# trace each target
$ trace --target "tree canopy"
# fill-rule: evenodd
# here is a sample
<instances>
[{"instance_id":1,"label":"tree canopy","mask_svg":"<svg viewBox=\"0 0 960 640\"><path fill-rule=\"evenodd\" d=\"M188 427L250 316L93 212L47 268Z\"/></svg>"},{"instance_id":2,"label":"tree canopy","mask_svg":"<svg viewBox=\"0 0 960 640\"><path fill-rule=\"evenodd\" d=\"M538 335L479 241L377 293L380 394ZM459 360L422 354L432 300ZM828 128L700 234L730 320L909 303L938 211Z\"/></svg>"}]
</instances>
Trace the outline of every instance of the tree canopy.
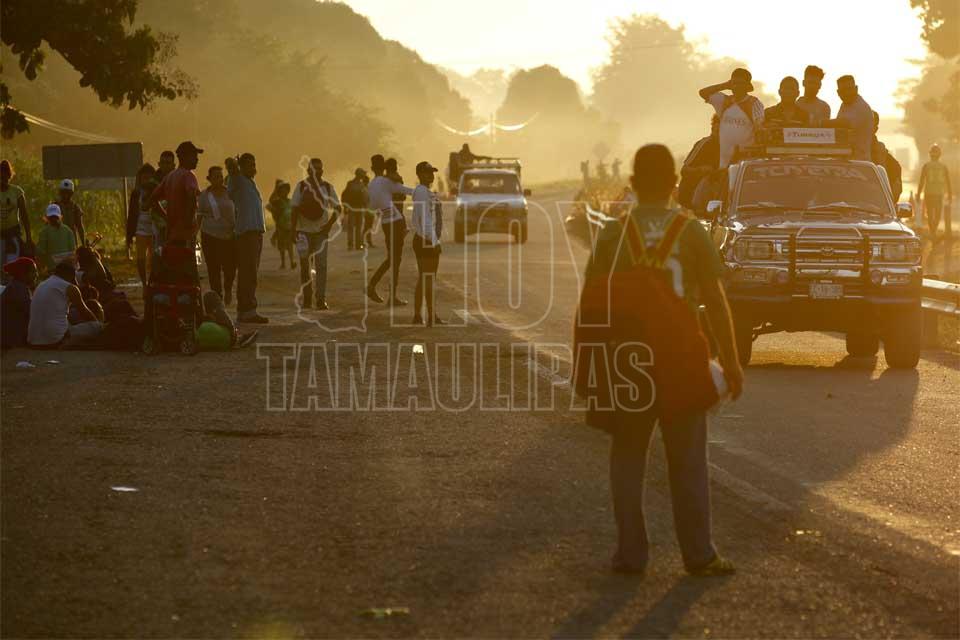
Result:
<instances>
[{"instance_id":1,"label":"tree canopy","mask_svg":"<svg viewBox=\"0 0 960 640\"><path fill-rule=\"evenodd\" d=\"M17 58L19 68L27 80L34 81L43 67L48 48L57 53L79 73L79 85L93 90L100 101L118 107L126 103L130 109L145 108L158 99L170 100L193 92L194 87L190 78L183 72L167 66L175 54L176 38L168 34L156 33L146 24L133 28L139 0L4 0L0 5L0 39ZM13 98L6 83L0 83L0 105L3 111L0 121L3 136L9 138L30 129L23 114L11 105Z\"/></svg>"}]
</instances>

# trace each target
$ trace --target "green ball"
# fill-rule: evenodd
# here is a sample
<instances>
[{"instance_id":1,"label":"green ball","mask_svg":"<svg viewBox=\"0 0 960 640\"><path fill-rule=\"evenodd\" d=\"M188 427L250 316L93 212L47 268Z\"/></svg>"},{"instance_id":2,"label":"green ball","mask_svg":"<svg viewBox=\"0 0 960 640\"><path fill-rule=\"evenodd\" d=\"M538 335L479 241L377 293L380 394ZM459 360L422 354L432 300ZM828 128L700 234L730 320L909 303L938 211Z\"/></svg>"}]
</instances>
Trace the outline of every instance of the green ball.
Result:
<instances>
[{"instance_id":1,"label":"green ball","mask_svg":"<svg viewBox=\"0 0 960 640\"><path fill-rule=\"evenodd\" d=\"M197 337L198 345L201 350L216 351L229 350L231 347L231 332L227 328L213 322L208 321L201 324L197 330Z\"/></svg>"}]
</instances>

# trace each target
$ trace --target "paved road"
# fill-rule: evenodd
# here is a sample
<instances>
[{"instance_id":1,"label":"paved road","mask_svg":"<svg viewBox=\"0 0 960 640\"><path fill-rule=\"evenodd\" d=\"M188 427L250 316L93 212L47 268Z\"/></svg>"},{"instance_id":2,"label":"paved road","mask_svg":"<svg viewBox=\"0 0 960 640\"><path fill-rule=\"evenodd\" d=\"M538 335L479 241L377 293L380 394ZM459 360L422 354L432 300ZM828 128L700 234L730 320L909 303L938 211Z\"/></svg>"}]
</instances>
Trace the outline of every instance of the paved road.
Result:
<instances>
[{"instance_id":1,"label":"paved road","mask_svg":"<svg viewBox=\"0 0 960 640\"><path fill-rule=\"evenodd\" d=\"M296 312L294 276L267 259L262 300L275 322L263 332L261 350L196 356L62 353L56 366L23 351L2 360L2 635L7 636L438 636L955 637L960 636L960 503L958 497L960 362L955 354L926 351L916 373L887 370L883 359L849 359L840 338L820 333L760 337L742 401L723 408L711 423L715 540L741 569L729 579L695 580L684 576L673 536L661 449L654 448L647 499L654 559L645 580L612 576L606 570L614 535L606 482L606 437L585 428L560 377L585 251L568 245L560 229L563 193L537 194L545 212L532 218L530 242L520 249L493 235L471 248L447 244L442 263L442 310L453 326L424 331L360 302L365 258L333 248L334 313ZM408 607L409 613L381 619L361 615L374 607ZM29 358L41 365L36 371L15 370L14 361ZM353 405L387 408L391 401L400 411L344 410Z\"/></svg>"}]
</instances>

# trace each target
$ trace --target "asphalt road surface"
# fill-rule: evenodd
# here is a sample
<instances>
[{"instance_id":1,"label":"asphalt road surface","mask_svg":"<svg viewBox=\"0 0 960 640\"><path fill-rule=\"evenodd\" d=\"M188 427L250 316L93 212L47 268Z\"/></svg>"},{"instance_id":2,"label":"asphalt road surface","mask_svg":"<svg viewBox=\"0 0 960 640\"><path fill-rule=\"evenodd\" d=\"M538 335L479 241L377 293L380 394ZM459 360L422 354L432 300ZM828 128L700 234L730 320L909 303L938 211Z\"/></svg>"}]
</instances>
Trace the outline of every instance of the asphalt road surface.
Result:
<instances>
[{"instance_id":1,"label":"asphalt road surface","mask_svg":"<svg viewBox=\"0 0 960 640\"><path fill-rule=\"evenodd\" d=\"M440 311L450 325L429 330L406 325L411 312L364 304L362 275L382 258L382 238L368 254L346 252L343 236L332 241L330 312L297 311L295 272L278 270L275 252L266 252L260 299L273 324L262 329L259 349L188 356L16 351L2 359L2 636L11 637L629 636L634 637L960 637L960 504L958 500L960 363L956 354L926 350L916 371L890 371L882 358L849 359L841 337L817 333L762 336L756 344L743 398L712 416L710 442L715 540L740 571L727 579L692 579L683 573L673 531L662 449L653 447L646 500L653 558L646 578L619 577L607 571L615 536L607 483L608 438L585 427L563 380L584 249L569 244L560 224L566 192L534 194L543 210L531 212L530 240L521 249L503 236L484 236L467 247L447 241L441 263ZM413 255L407 251L401 293L412 299ZM20 360L31 360L37 369L16 369Z\"/></svg>"}]
</instances>

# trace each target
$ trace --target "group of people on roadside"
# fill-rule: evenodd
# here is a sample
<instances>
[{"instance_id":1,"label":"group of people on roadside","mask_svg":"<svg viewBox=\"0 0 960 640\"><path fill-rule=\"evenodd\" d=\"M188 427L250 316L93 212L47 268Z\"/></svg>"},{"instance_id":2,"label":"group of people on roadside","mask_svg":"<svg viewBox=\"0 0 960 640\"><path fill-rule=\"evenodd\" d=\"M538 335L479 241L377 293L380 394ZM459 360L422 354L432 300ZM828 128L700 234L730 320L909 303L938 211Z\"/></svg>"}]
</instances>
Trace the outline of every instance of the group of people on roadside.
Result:
<instances>
[{"instance_id":1,"label":"group of people on roadside","mask_svg":"<svg viewBox=\"0 0 960 640\"><path fill-rule=\"evenodd\" d=\"M885 170L894 200L899 200L903 190L901 165L877 137L880 118L860 94L853 75L843 75L837 79L837 93L842 102L836 117L832 118L830 105L818 97L825 73L819 66L811 65L804 70L802 95L799 81L793 76L783 77L779 87L780 103L766 108L752 93L754 89L750 72L742 68L735 69L728 81L705 87L699 91L700 97L714 108L710 134L695 143L681 168L680 203L692 209L703 209L707 200L714 198L723 185L722 170L738 160L746 149L755 144L757 133L763 126L844 128L849 130L852 159L871 161Z\"/></svg>"}]
</instances>

